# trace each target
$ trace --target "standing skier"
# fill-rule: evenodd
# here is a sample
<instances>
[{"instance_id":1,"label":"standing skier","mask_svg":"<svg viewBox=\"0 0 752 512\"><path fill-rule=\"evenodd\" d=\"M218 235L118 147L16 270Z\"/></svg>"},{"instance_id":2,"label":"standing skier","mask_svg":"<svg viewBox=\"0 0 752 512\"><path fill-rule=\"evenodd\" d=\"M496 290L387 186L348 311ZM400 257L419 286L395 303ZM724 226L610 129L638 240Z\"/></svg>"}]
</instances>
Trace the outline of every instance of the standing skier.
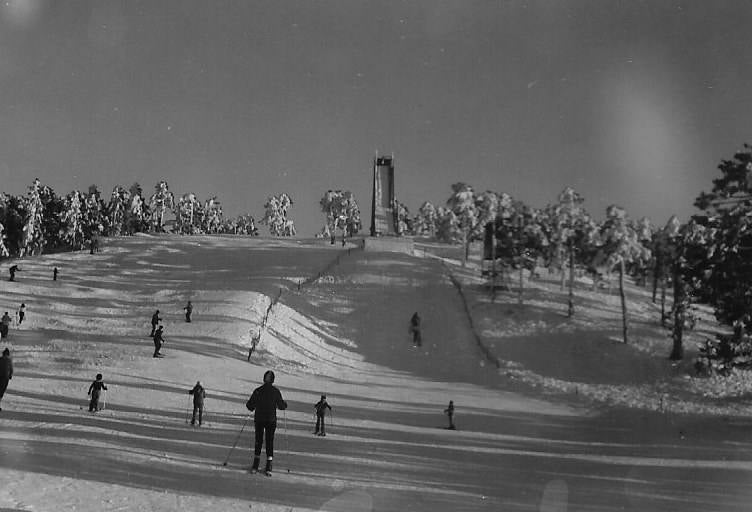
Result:
<instances>
[{"instance_id":1,"label":"standing skier","mask_svg":"<svg viewBox=\"0 0 752 512\"><path fill-rule=\"evenodd\" d=\"M1 401L9 383L13 375L13 367L9 349L6 347L2 353L2 357L0 357L0 401ZM2 411L1 407L0 411Z\"/></svg>"},{"instance_id":2,"label":"standing skier","mask_svg":"<svg viewBox=\"0 0 752 512\"><path fill-rule=\"evenodd\" d=\"M332 410L331 406L327 403L325 394L322 394L319 402L314 405L316 416L316 424L314 434L321 436L325 436L325 424L324 420L327 407L330 411Z\"/></svg>"},{"instance_id":3,"label":"standing skier","mask_svg":"<svg viewBox=\"0 0 752 512\"><path fill-rule=\"evenodd\" d=\"M21 271L21 270L18 266L14 264L9 268L9 272L10 276L9 281L15 281L15 276L16 272Z\"/></svg>"},{"instance_id":4,"label":"standing skier","mask_svg":"<svg viewBox=\"0 0 752 512\"><path fill-rule=\"evenodd\" d=\"M195 425L196 418L196 414L198 411L198 416L199 426L203 425L202 424L202 416L204 405L204 400L206 395L205 390L201 384L198 380L196 384L192 389L187 392L193 396L193 413L191 423L191 425Z\"/></svg>"},{"instance_id":5,"label":"standing skier","mask_svg":"<svg viewBox=\"0 0 752 512\"><path fill-rule=\"evenodd\" d=\"M410 328L409 330L413 337L413 346L420 347L422 343L421 326L421 319L418 313L419 312L415 312L410 321Z\"/></svg>"},{"instance_id":6,"label":"standing skier","mask_svg":"<svg viewBox=\"0 0 752 512\"><path fill-rule=\"evenodd\" d=\"M449 421L449 425L447 428L451 430L455 430L456 428L453 421L454 407L453 401L451 400L450 399L448 406L444 411L444 413L448 415Z\"/></svg>"},{"instance_id":7,"label":"standing skier","mask_svg":"<svg viewBox=\"0 0 752 512\"><path fill-rule=\"evenodd\" d=\"M53 272L53 281L57 281L58 274L59 272L57 267L54 267Z\"/></svg>"},{"instance_id":8,"label":"standing skier","mask_svg":"<svg viewBox=\"0 0 752 512\"><path fill-rule=\"evenodd\" d=\"M273 454L273 445L276 426L276 409L286 410L287 404L282 397L281 393L273 384L275 376L273 371L269 370L264 373L263 380L263 385L255 389L246 404L246 408L250 411L255 411L254 417L255 433L254 456L251 472L256 473L259 467L262 445L265 439L267 460L265 474L271 477Z\"/></svg>"},{"instance_id":9,"label":"standing skier","mask_svg":"<svg viewBox=\"0 0 752 512\"><path fill-rule=\"evenodd\" d=\"M99 402L100 394L102 390L106 391L107 388L103 381L103 377L101 373L98 373L95 379L90 386L88 393L91 397L89 408L89 412L97 412L99 409Z\"/></svg>"},{"instance_id":10,"label":"standing skier","mask_svg":"<svg viewBox=\"0 0 752 512\"><path fill-rule=\"evenodd\" d=\"M18 324L20 325L23 321L25 317L25 312L26 308L25 303L21 303L21 305L18 311Z\"/></svg>"},{"instance_id":11,"label":"standing skier","mask_svg":"<svg viewBox=\"0 0 752 512\"><path fill-rule=\"evenodd\" d=\"M155 350L153 356L154 358L163 357L160 351L162 345L164 341L162 334L163 330L163 326L160 325L156 330L153 335Z\"/></svg>"},{"instance_id":12,"label":"standing skier","mask_svg":"<svg viewBox=\"0 0 752 512\"><path fill-rule=\"evenodd\" d=\"M251 342L251 346L248 354L247 361L250 361L252 355L256 348L256 347L260 340L261 335L261 331L259 330L257 335L253 337L252 338Z\"/></svg>"},{"instance_id":13,"label":"standing skier","mask_svg":"<svg viewBox=\"0 0 752 512\"><path fill-rule=\"evenodd\" d=\"M0 338L7 338L9 333L9 326L12 320L7 311L6 311L0 320Z\"/></svg>"},{"instance_id":14,"label":"standing skier","mask_svg":"<svg viewBox=\"0 0 752 512\"><path fill-rule=\"evenodd\" d=\"M190 299L187 303L186 307L182 308L185 310L185 314L186 322L190 323L191 321L191 315L193 307L191 302Z\"/></svg>"},{"instance_id":15,"label":"standing skier","mask_svg":"<svg viewBox=\"0 0 752 512\"><path fill-rule=\"evenodd\" d=\"M155 335L155 331L158 324L158 323L163 319L159 317L159 310L157 309L155 313L153 315L151 319L151 324L152 328L150 336L152 337Z\"/></svg>"}]
</instances>

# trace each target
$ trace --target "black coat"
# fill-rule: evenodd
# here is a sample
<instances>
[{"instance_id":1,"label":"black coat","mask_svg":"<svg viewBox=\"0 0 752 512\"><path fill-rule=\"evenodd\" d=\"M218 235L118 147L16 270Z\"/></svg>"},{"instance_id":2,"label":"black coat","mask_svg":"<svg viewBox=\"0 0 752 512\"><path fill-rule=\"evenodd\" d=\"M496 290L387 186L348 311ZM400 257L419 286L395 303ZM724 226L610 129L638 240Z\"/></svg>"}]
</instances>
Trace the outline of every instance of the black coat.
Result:
<instances>
[{"instance_id":1,"label":"black coat","mask_svg":"<svg viewBox=\"0 0 752 512\"><path fill-rule=\"evenodd\" d=\"M5 379L10 380L13 375L13 367L11 358L8 356L0 356L0 379Z\"/></svg>"},{"instance_id":2,"label":"black coat","mask_svg":"<svg viewBox=\"0 0 752 512\"><path fill-rule=\"evenodd\" d=\"M196 384L193 389L192 389L187 392L193 396L193 402L195 406L203 406L204 399L206 395L204 388L200 384Z\"/></svg>"},{"instance_id":3,"label":"black coat","mask_svg":"<svg viewBox=\"0 0 752 512\"><path fill-rule=\"evenodd\" d=\"M265 422L269 423L276 422L276 409L284 410L287 408L287 404L283 399L280 391L272 383L266 383L254 390L246 404L248 411L255 411L254 418L254 422Z\"/></svg>"}]
</instances>

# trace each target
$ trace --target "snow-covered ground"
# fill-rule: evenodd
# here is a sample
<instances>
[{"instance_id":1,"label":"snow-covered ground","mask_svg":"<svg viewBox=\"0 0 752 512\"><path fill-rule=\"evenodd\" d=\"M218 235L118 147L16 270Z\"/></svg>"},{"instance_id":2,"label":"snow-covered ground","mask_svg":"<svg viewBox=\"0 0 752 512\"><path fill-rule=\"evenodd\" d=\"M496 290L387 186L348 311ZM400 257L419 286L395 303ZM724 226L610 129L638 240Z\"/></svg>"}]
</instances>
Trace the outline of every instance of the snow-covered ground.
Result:
<instances>
[{"instance_id":1,"label":"snow-covered ground","mask_svg":"<svg viewBox=\"0 0 752 512\"><path fill-rule=\"evenodd\" d=\"M635 344L625 347L619 343L618 295L579 289L576 320L568 321L555 277L529 282L522 307L510 293L491 303L473 265L463 268L432 245L420 245L415 255L364 252L352 246L331 246L321 240L276 240L260 238L142 236L105 241L102 253L56 254L22 260L17 283L1 282L0 313L27 303L27 321L12 327L8 343L17 369L0 411L0 506L5 510L286 510L378 511L537 510L746 510L752 496L752 439L744 406L705 400L684 379L685 372L655 355L669 350L668 341L650 319L655 309L639 296L648 292L630 287ZM290 408L279 417L273 478L249 474L251 429L244 403L270 367ZM198 379L208 388L204 427L188 426L189 390ZM313 437L313 404L325 392L334 411L327 438ZM99 371L108 386L106 409L93 415L86 411L88 386ZM164 359L153 359L149 319L158 308L165 324ZM449 273L462 285L476 331L502 364L500 370L478 349L464 305ZM414 310L424 318L424 346L413 349L407 327ZM443 410L454 399L458 430L449 432ZM270 311L256 353L246 362L251 339ZM736 412L735 416L679 414L685 408L714 412ZM182 309L189 299L194 304L193 323L185 323ZM241 432L227 467L221 465ZM52 282L52 266L60 268L58 281Z\"/></svg>"}]
</instances>

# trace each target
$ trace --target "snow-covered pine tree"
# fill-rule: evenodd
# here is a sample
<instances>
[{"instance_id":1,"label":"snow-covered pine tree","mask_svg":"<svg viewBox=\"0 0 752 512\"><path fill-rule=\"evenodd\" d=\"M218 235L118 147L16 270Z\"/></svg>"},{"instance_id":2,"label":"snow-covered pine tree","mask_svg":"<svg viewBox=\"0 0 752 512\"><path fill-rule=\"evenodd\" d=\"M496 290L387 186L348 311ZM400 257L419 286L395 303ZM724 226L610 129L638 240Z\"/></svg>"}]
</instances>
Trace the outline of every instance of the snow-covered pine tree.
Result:
<instances>
[{"instance_id":1,"label":"snow-covered pine tree","mask_svg":"<svg viewBox=\"0 0 752 512\"><path fill-rule=\"evenodd\" d=\"M200 231L201 220L200 203L194 193L186 193L179 198L176 203L174 208L175 220L175 229L177 233L184 234L194 234Z\"/></svg>"},{"instance_id":2,"label":"snow-covered pine tree","mask_svg":"<svg viewBox=\"0 0 752 512\"><path fill-rule=\"evenodd\" d=\"M202 228L205 233L215 234L220 232L223 221L223 212L221 203L216 196L213 196L206 201L202 207Z\"/></svg>"},{"instance_id":3,"label":"snow-covered pine tree","mask_svg":"<svg viewBox=\"0 0 752 512\"><path fill-rule=\"evenodd\" d=\"M408 207L396 198L394 200L394 209L397 220L397 234L401 236L413 234L413 228Z\"/></svg>"},{"instance_id":4,"label":"snow-covered pine tree","mask_svg":"<svg viewBox=\"0 0 752 512\"><path fill-rule=\"evenodd\" d=\"M361 228L360 210L357 202L352 192L339 190L328 190L319 201L321 209L325 216L325 223L322 230L326 237L331 238L337 229L341 229L343 236L353 237Z\"/></svg>"},{"instance_id":5,"label":"snow-covered pine tree","mask_svg":"<svg viewBox=\"0 0 752 512\"><path fill-rule=\"evenodd\" d=\"M82 220L85 243L89 243L92 240L103 234L105 230L105 214L104 216L105 207L98 189L95 185L91 185L84 197L84 201L82 208L83 219Z\"/></svg>"},{"instance_id":6,"label":"snow-covered pine tree","mask_svg":"<svg viewBox=\"0 0 752 512\"><path fill-rule=\"evenodd\" d=\"M4 228L4 244L9 256L18 255L20 251L24 233L23 231L24 221L26 217L25 202L25 198L4 193L0 193L0 220L3 224Z\"/></svg>"},{"instance_id":7,"label":"snow-covered pine tree","mask_svg":"<svg viewBox=\"0 0 752 512\"><path fill-rule=\"evenodd\" d=\"M128 210L131 198L129 190L120 185L116 185L113 189L111 194L109 203L106 209L106 214L109 220L108 224L110 228L108 233L114 236L118 236L128 232L126 223L128 215Z\"/></svg>"},{"instance_id":8,"label":"snow-covered pine tree","mask_svg":"<svg viewBox=\"0 0 752 512\"><path fill-rule=\"evenodd\" d=\"M20 256L40 254L45 244L43 228L43 217L44 207L41 196L41 184L39 179L35 178L33 182L29 187L25 201L25 206L26 216L23 228L23 238L21 247Z\"/></svg>"},{"instance_id":9,"label":"snow-covered pine tree","mask_svg":"<svg viewBox=\"0 0 752 512\"><path fill-rule=\"evenodd\" d=\"M650 250L641 244L637 234L624 209L615 205L611 205L607 208L605 221L601 228L602 247L607 258L608 266L612 268L617 267L619 274L619 288L621 303L623 326L623 342L628 344L628 316L624 286L624 275L626 271L627 265L646 265L650 258Z\"/></svg>"},{"instance_id":10,"label":"snow-covered pine tree","mask_svg":"<svg viewBox=\"0 0 752 512\"><path fill-rule=\"evenodd\" d=\"M168 185L166 181L162 180L155 185L155 191L150 198L149 205L152 215L151 221L153 230L157 232L164 232L164 217L166 212L173 209L175 201L173 193L169 191Z\"/></svg>"},{"instance_id":11,"label":"snow-covered pine tree","mask_svg":"<svg viewBox=\"0 0 752 512\"><path fill-rule=\"evenodd\" d=\"M285 192L277 196L269 196L265 205L265 216L258 222L269 225L270 234L274 236L293 236L295 231L293 221L287 218L287 214L293 203L291 199Z\"/></svg>"},{"instance_id":12,"label":"snow-covered pine tree","mask_svg":"<svg viewBox=\"0 0 752 512\"><path fill-rule=\"evenodd\" d=\"M470 244L473 239L473 234L477 224L478 213L476 205L474 190L470 185L460 182L452 184L452 193L446 202L447 208L453 212L461 237L463 248L463 266L466 265Z\"/></svg>"},{"instance_id":13,"label":"snow-covered pine tree","mask_svg":"<svg viewBox=\"0 0 752 512\"><path fill-rule=\"evenodd\" d=\"M435 237L437 229L438 215L436 207L431 202L425 201L420 207L413 221L413 228L416 235L421 236Z\"/></svg>"},{"instance_id":14,"label":"snow-covered pine tree","mask_svg":"<svg viewBox=\"0 0 752 512\"><path fill-rule=\"evenodd\" d=\"M79 250L85 247L86 238L84 231L84 219L83 210L85 207L85 199L82 193L78 190L74 190L66 196L65 205L65 210L62 216L62 222L60 238L74 250Z\"/></svg>"},{"instance_id":15,"label":"snow-covered pine tree","mask_svg":"<svg viewBox=\"0 0 752 512\"><path fill-rule=\"evenodd\" d=\"M142 188L138 183L134 183L129 189L130 197L130 202L126 221L127 233L131 234L149 231L151 214L149 207L144 200Z\"/></svg>"},{"instance_id":16,"label":"snow-covered pine tree","mask_svg":"<svg viewBox=\"0 0 752 512\"><path fill-rule=\"evenodd\" d=\"M62 214L65 209L65 205L64 198L58 196L50 186L42 186L40 190L40 195L43 205L43 223L42 228L45 240L45 249L53 248L54 249L60 247L63 243L60 238L61 222Z\"/></svg>"},{"instance_id":17,"label":"snow-covered pine tree","mask_svg":"<svg viewBox=\"0 0 752 512\"><path fill-rule=\"evenodd\" d=\"M438 240L447 243L462 243L463 239L463 234L457 217L453 211L446 207L442 206L437 209L437 227L436 236Z\"/></svg>"}]
</instances>

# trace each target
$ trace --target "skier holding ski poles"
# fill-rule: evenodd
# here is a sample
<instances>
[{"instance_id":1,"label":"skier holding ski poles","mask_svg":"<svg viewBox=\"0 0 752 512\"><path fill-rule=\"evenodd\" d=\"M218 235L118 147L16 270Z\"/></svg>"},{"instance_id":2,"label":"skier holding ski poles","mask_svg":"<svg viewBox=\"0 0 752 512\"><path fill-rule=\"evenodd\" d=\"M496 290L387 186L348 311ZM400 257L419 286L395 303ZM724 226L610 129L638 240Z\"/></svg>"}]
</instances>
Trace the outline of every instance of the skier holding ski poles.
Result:
<instances>
[{"instance_id":1,"label":"skier holding ski poles","mask_svg":"<svg viewBox=\"0 0 752 512\"><path fill-rule=\"evenodd\" d=\"M253 463L251 469L251 473L258 473L262 446L265 440L267 460L265 474L271 476L272 468L274 436L276 428L276 409L285 410L287 405L278 388L273 385L275 376L273 371L269 370L264 373L263 380L263 385L255 389L246 404L246 408L254 414L255 436Z\"/></svg>"},{"instance_id":2,"label":"skier holding ski poles","mask_svg":"<svg viewBox=\"0 0 752 512\"><path fill-rule=\"evenodd\" d=\"M187 392L193 396L193 414L192 416L191 425L195 425L196 419L196 414L198 411L198 416L199 426L203 425L202 424L202 417L204 406L204 400L206 395L205 390L198 380L196 384L192 389Z\"/></svg>"},{"instance_id":3,"label":"skier holding ski poles","mask_svg":"<svg viewBox=\"0 0 752 512\"><path fill-rule=\"evenodd\" d=\"M319 402L314 405L315 410L316 414L316 424L314 434L321 436L326 436L325 431L324 419L327 407L330 411L332 410L331 406L327 403L325 394L322 394Z\"/></svg>"},{"instance_id":4,"label":"skier holding ski poles","mask_svg":"<svg viewBox=\"0 0 752 512\"><path fill-rule=\"evenodd\" d=\"M99 409L99 402L100 394L102 390L106 391L107 388L103 381L103 377L101 373L97 374L95 379L90 386L88 393L91 397L89 408L89 412L97 412Z\"/></svg>"}]
</instances>

